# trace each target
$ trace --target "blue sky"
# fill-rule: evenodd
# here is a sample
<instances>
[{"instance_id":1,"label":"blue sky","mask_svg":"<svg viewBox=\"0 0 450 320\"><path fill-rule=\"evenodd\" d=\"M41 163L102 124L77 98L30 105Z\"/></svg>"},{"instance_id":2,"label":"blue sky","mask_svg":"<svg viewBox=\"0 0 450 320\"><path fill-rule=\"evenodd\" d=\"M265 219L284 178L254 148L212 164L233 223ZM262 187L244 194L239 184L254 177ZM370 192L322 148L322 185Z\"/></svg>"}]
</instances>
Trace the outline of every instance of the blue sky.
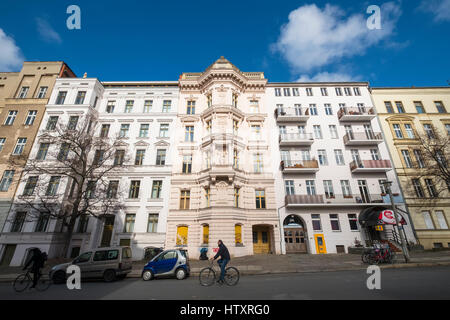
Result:
<instances>
[{"instance_id":1,"label":"blue sky","mask_svg":"<svg viewBox=\"0 0 450 320\"><path fill-rule=\"evenodd\" d=\"M17 1L3 0L0 4L0 71L17 71L22 60L64 60L81 77L85 71L91 77L97 77L103 81L177 80L181 72L201 72L222 55L244 71L263 71L270 82L305 80L357 80L370 81L372 86L423 86L446 85L450 77L450 0L393 0L381 2L369 1L265 1L239 0L217 1L211 0L175 1L83 1ZM66 26L66 7L76 3L81 9L81 30L68 30ZM381 6L381 30L369 30L365 25L368 5Z\"/></svg>"}]
</instances>

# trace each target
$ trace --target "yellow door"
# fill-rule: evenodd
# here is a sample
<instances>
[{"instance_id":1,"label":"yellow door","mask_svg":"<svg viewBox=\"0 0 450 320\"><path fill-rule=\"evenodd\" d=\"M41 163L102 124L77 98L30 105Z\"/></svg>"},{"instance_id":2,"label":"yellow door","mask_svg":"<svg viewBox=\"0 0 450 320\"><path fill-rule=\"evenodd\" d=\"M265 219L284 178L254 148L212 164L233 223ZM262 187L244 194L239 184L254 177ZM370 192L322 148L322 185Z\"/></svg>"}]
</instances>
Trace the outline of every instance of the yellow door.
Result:
<instances>
[{"instance_id":1,"label":"yellow door","mask_svg":"<svg viewBox=\"0 0 450 320\"><path fill-rule=\"evenodd\" d=\"M177 246L182 245L187 245L188 227L186 226L180 226L178 227L177 228L177 233L176 244Z\"/></svg>"},{"instance_id":2,"label":"yellow door","mask_svg":"<svg viewBox=\"0 0 450 320\"><path fill-rule=\"evenodd\" d=\"M270 243L269 232L268 228L254 228L253 231L253 244L254 254L266 254L270 253Z\"/></svg>"},{"instance_id":3,"label":"yellow door","mask_svg":"<svg viewBox=\"0 0 450 320\"><path fill-rule=\"evenodd\" d=\"M319 254L326 254L326 247L323 234L316 234L314 235L316 246L316 252Z\"/></svg>"}]
</instances>

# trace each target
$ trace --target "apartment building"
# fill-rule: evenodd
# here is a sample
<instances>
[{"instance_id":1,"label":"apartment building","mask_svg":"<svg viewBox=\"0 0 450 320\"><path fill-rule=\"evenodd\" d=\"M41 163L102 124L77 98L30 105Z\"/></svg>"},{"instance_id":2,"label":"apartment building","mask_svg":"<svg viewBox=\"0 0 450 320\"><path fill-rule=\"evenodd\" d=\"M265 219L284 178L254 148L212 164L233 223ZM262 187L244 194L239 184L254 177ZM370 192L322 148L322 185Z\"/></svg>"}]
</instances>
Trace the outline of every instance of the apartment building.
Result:
<instances>
[{"instance_id":1,"label":"apartment building","mask_svg":"<svg viewBox=\"0 0 450 320\"><path fill-rule=\"evenodd\" d=\"M394 167L405 195L405 199L411 215L419 243L426 249L450 247L450 232L449 228L450 218L450 186L433 172L429 170L431 165L437 167L437 161L440 159L445 167L450 157L450 147L449 143L450 129L450 116L448 112L450 107L450 87L411 87L407 88L371 88L374 104L386 139L386 143L391 153ZM423 145L425 143L431 145L440 144L444 147L434 155L434 160L430 159L431 153L427 153Z\"/></svg>"},{"instance_id":2,"label":"apartment building","mask_svg":"<svg viewBox=\"0 0 450 320\"><path fill-rule=\"evenodd\" d=\"M283 252L290 253L343 253L359 242L368 243L374 240L387 241L399 243L398 234L391 225L383 223L379 217L383 211L390 208L390 201L383 183L388 180L393 182L392 189L395 195L396 205L403 209L403 215L408 240L414 242L414 238L395 175L389 153L383 138L373 105L367 83L361 82L343 83L268 83L266 91L267 101L270 111L273 130L270 143L274 147L273 160L276 166L275 174L277 203L284 235Z\"/></svg>"},{"instance_id":3,"label":"apartment building","mask_svg":"<svg viewBox=\"0 0 450 320\"><path fill-rule=\"evenodd\" d=\"M0 173L1 177L0 188L0 231L2 230L12 202L22 170L32 146L44 113L46 105L56 79L60 78L75 77L75 75L63 61L55 61L45 62L41 61L35 62L25 61L20 72L0 72Z\"/></svg>"},{"instance_id":4,"label":"apartment building","mask_svg":"<svg viewBox=\"0 0 450 320\"><path fill-rule=\"evenodd\" d=\"M186 248L193 259L198 258L201 248L207 248L212 255L212 249L217 247L217 240L222 239L233 257L261 253L280 253L279 226L276 205L272 163L270 157L273 148L269 143L272 130L270 126L271 110L266 102L265 93L267 80L262 72L242 72L222 56L202 73L183 73L179 80L180 95L179 104L179 112L176 125L176 148L174 156L170 195L169 214L167 220L166 247L179 247Z\"/></svg>"},{"instance_id":5,"label":"apartment building","mask_svg":"<svg viewBox=\"0 0 450 320\"><path fill-rule=\"evenodd\" d=\"M95 119L95 137L117 139L114 161L125 161L123 169L108 174L109 185L113 185L124 208L118 212L110 212L99 219L93 216L80 217L76 223L69 250L73 257L84 251L100 246L127 245L131 246L134 259L139 260L155 247L164 247L167 210L172 158L171 151L174 141L173 128L177 114L178 94L177 82L102 82L92 78L76 78L72 79L57 79L35 142L31 150L30 159L38 157L49 166L56 162L50 155L56 146L49 146L45 139L45 133L54 130L57 123L77 123L89 115ZM22 265L32 247L38 247L53 257L62 256L65 228L59 219L32 217L21 209L24 197L32 197L26 176L18 187L13 208L0 238L5 264ZM69 203L72 183L66 175L52 185L53 194L61 195L57 200L62 209ZM38 176L38 179L47 179L50 186L55 177ZM94 162L96 157L94 147L90 152Z\"/></svg>"}]
</instances>

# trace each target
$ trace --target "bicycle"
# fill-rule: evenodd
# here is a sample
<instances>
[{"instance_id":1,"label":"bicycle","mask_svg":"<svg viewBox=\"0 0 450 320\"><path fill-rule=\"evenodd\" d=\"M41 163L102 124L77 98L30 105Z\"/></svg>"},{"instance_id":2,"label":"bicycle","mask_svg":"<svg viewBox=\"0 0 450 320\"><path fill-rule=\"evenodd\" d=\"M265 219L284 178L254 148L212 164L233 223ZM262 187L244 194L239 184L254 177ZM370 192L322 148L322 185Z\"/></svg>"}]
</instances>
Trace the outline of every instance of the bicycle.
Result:
<instances>
[{"instance_id":1,"label":"bicycle","mask_svg":"<svg viewBox=\"0 0 450 320\"><path fill-rule=\"evenodd\" d=\"M221 270L219 269L218 274L214 268L214 260L212 260L210 266L204 268L200 271L199 278L200 284L203 286L210 286L218 279L216 274L220 275ZM240 276L238 269L234 267L227 267L225 270L224 282L229 286L233 286L237 284L239 280Z\"/></svg>"},{"instance_id":2,"label":"bicycle","mask_svg":"<svg viewBox=\"0 0 450 320\"><path fill-rule=\"evenodd\" d=\"M22 292L28 288L33 282L33 278L31 274L31 268L29 268L26 273L20 275L14 280L13 287L16 292ZM49 277L44 277L40 272L39 275L38 281L35 287L37 291L44 291L48 289L51 284L51 281Z\"/></svg>"},{"instance_id":3,"label":"bicycle","mask_svg":"<svg viewBox=\"0 0 450 320\"><path fill-rule=\"evenodd\" d=\"M390 264L394 263L395 253L391 250L389 246L384 247L382 246L376 246L373 251L367 258L369 264L392 263Z\"/></svg>"}]
</instances>

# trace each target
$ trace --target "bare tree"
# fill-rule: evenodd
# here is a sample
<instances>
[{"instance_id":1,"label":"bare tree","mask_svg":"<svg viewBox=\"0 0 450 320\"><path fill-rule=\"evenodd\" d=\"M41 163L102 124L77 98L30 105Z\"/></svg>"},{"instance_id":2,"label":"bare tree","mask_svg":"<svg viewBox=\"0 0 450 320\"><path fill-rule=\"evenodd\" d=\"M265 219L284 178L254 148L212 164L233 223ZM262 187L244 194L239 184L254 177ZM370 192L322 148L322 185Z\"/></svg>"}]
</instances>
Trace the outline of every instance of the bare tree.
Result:
<instances>
[{"instance_id":1,"label":"bare tree","mask_svg":"<svg viewBox=\"0 0 450 320\"><path fill-rule=\"evenodd\" d=\"M121 144L121 138L94 137L98 123L93 115L87 115L78 120L77 123L59 124L52 130L43 131L37 138L40 143L45 143L50 147L38 152L37 156L29 159L23 171L22 181L25 186L22 195L18 196L13 206L27 211L27 215L36 218L42 217L56 219L61 222L63 228L66 226L64 251L65 257L69 256L69 248L77 219L84 216L90 216L101 219L107 215L116 213L123 208L122 196L117 184L113 183L110 178L122 170L127 159L126 152L117 150L117 146ZM42 157L45 151L46 156Z\"/></svg>"}]
</instances>

